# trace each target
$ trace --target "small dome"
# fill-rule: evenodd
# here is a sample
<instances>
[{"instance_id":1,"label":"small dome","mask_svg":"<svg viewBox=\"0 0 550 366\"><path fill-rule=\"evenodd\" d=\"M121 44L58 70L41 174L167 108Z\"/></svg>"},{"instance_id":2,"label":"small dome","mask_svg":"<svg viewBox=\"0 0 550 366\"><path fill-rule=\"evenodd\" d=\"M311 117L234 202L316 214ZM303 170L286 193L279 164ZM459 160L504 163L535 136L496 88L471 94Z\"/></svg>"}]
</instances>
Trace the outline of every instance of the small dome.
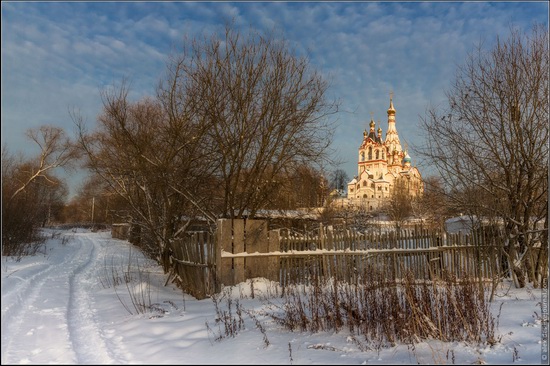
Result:
<instances>
[{"instance_id":1,"label":"small dome","mask_svg":"<svg viewBox=\"0 0 550 366\"><path fill-rule=\"evenodd\" d=\"M404 158L403 161L405 163L411 163L411 158L408 153L406 153Z\"/></svg>"},{"instance_id":2,"label":"small dome","mask_svg":"<svg viewBox=\"0 0 550 366\"><path fill-rule=\"evenodd\" d=\"M387 114L390 115L395 115L395 110L393 104L392 98L390 98L390 105L388 111L387 109Z\"/></svg>"}]
</instances>

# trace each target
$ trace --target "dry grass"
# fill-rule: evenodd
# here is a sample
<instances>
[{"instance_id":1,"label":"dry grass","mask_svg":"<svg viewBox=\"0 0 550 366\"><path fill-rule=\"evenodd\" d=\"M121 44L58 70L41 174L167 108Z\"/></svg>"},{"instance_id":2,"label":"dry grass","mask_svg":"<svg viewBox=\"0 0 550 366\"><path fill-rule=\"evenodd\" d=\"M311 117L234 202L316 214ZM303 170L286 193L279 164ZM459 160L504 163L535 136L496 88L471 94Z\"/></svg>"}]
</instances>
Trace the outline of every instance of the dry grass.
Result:
<instances>
[{"instance_id":1,"label":"dry grass","mask_svg":"<svg viewBox=\"0 0 550 366\"><path fill-rule=\"evenodd\" d=\"M137 253L134 255L130 246L127 260L116 262L114 257L110 257L110 263L107 262L107 256L104 260L104 264L103 273L99 274L99 280L104 288L113 288L116 296L119 301L130 315L152 313L152 317L160 317L167 311L163 309L163 304L153 303L152 296L151 273L144 268L144 263L140 260L141 256ZM122 292L118 287L123 287Z\"/></svg>"},{"instance_id":2,"label":"dry grass","mask_svg":"<svg viewBox=\"0 0 550 366\"><path fill-rule=\"evenodd\" d=\"M296 285L286 288L282 306L271 306L270 316L290 331L308 331L312 332L348 330L356 339L361 338L365 341L364 349L376 349L401 343L413 345L424 340L432 339L447 342L463 341L472 343L493 345L499 341L495 334L496 322L491 313L485 287L472 278L464 278L459 281L451 275L445 275L443 280L417 282L409 272L402 281L389 280L371 267L361 276L361 280L354 284L341 282L316 280L310 285Z\"/></svg>"},{"instance_id":3,"label":"dry grass","mask_svg":"<svg viewBox=\"0 0 550 366\"><path fill-rule=\"evenodd\" d=\"M257 315L264 315L263 311L259 314L253 310L248 310L244 308L238 299L234 300L232 297L232 287L227 287L221 293L211 297L216 311L215 325L212 327L208 321L206 323L207 331L213 335L215 341L220 341L228 337L234 337L240 332L245 329L245 320L242 314L246 314L251 319L254 324L255 328L259 330L262 334L264 347L271 345L267 335L266 329ZM213 329L217 326L217 330Z\"/></svg>"},{"instance_id":4,"label":"dry grass","mask_svg":"<svg viewBox=\"0 0 550 366\"><path fill-rule=\"evenodd\" d=\"M243 308L238 299L234 300L231 295L231 288L227 288L219 294L211 296L216 312L215 326L218 328L216 332L207 321L206 326L208 331L213 334L214 340L219 341L227 337L235 337L240 331L245 329L245 323L242 315L243 313Z\"/></svg>"}]
</instances>

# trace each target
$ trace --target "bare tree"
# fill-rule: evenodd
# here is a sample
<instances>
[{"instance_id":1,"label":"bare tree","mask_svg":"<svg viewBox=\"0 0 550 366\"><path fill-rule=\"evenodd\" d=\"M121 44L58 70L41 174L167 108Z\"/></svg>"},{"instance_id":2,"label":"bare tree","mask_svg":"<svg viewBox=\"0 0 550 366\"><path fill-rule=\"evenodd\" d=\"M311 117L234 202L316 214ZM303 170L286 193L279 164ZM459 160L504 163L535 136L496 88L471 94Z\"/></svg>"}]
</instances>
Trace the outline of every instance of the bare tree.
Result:
<instances>
[{"instance_id":1,"label":"bare tree","mask_svg":"<svg viewBox=\"0 0 550 366\"><path fill-rule=\"evenodd\" d=\"M98 127L93 133L89 133L81 116L73 112L73 118L78 127L80 144L87 157L87 167L107 183L106 191L117 195L125 200L128 210L128 220L141 229L142 237L138 244L151 256L164 265L168 265L166 259L169 254L169 242L187 228L197 211L214 220L210 213L200 205L200 200L206 197L203 181L207 172L212 170L204 153L210 151L204 140L205 127L194 123L184 111L176 114L166 108L161 99L145 98L137 102L130 102L128 98L129 88L125 80L120 86L102 91L103 105L103 112L98 119Z\"/></svg>"},{"instance_id":2,"label":"bare tree","mask_svg":"<svg viewBox=\"0 0 550 366\"><path fill-rule=\"evenodd\" d=\"M469 57L465 65L458 69L455 82L446 94L448 99L448 111L441 111L431 108L422 122L428 141L420 153L427 157L439 171L456 206L468 212L485 217L499 218L503 221L508 240L506 246L511 274L517 286L524 286L526 276L537 287L546 272L548 213L548 57L548 31L546 26L534 25L531 34L523 34L519 30L511 28L510 36L505 40L497 38L495 47L487 51L480 45Z\"/></svg>"},{"instance_id":3,"label":"bare tree","mask_svg":"<svg viewBox=\"0 0 550 366\"><path fill-rule=\"evenodd\" d=\"M396 228L399 230L402 226L404 221L413 214L413 196L409 192L408 186L405 180L408 178L401 177L396 180L389 199L385 205L384 210L388 215L391 220L395 222Z\"/></svg>"},{"instance_id":4,"label":"bare tree","mask_svg":"<svg viewBox=\"0 0 550 366\"><path fill-rule=\"evenodd\" d=\"M327 208L329 199L329 188L328 181L323 172L309 165L304 164L285 170L272 179L276 189L270 191L269 195L261 206L262 211L256 211L259 216L269 218L287 216L291 210L291 217L300 218L304 219L313 215L317 215L320 211L320 207Z\"/></svg>"},{"instance_id":5,"label":"bare tree","mask_svg":"<svg viewBox=\"0 0 550 366\"><path fill-rule=\"evenodd\" d=\"M364 232L371 230L376 227L373 212L368 210L370 209L365 202L362 202L357 205L346 205L345 207L337 208L337 214L344 219L346 225L353 229Z\"/></svg>"},{"instance_id":6,"label":"bare tree","mask_svg":"<svg viewBox=\"0 0 550 366\"><path fill-rule=\"evenodd\" d=\"M106 181L97 175L93 174L86 178L78 189L75 196L66 204L61 215L62 222L70 224L88 223L109 224L125 222L128 218L128 207L125 200L119 195L114 192Z\"/></svg>"},{"instance_id":7,"label":"bare tree","mask_svg":"<svg viewBox=\"0 0 550 366\"><path fill-rule=\"evenodd\" d=\"M221 200L220 212L222 217L251 217L272 200L278 189L277 179L306 164L314 166L329 160L329 147L332 141L333 127L327 117L337 111L337 104L324 99L329 84L311 67L307 58L294 56L284 40L277 40L271 35L263 36L252 30L246 36L226 25L224 37L215 36L196 39L184 45L184 50L181 55L173 59L169 82L163 85L163 100L170 100L172 105L189 107L193 118L208 126L209 140L205 142L214 149L207 163L214 166Z\"/></svg>"},{"instance_id":8,"label":"bare tree","mask_svg":"<svg viewBox=\"0 0 550 366\"><path fill-rule=\"evenodd\" d=\"M44 125L37 128L27 130L27 137L38 145L40 149L40 153L29 174L20 181L19 186L13 193L10 198L11 199L26 189L26 187L38 178L49 180L47 173L52 171L60 167L67 167L75 161L78 157L78 151L66 135L63 129L54 126Z\"/></svg>"},{"instance_id":9,"label":"bare tree","mask_svg":"<svg viewBox=\"0 0 550 366\"><path fill-rule=\"evenodd\" d=\"M341 194L345 189L346 186L347 188L347 184L350 180L346 172L342 169L336 169L331 173L330 180L330 188L338 190Z\"/></svg>"},{"instance_id":10,"label":"bare tree","mask_svg":"<svg viewBox=\"0 0 550 366\"><path fill-rule=\"evenodd\" d=\"M335 104L327 104L323 97L328 85L318 74L309 68L307 60L293 56L283 42L261 36L253 31L246 37L228 27L222 40L215 36L184 42L182 53L169 58L166 76L159 83L156 96L133 102L128 99L129 87L126 82L102 93L103 107L96 131L88 132L82 117L73 112L73 119L78 127L80 144L87 157L87 166L108 183L110 190L126 200L131 220L142 229L142 247L167 268L171 240L184 232L195 218L201 217L214 224L218 217L253 217L260 208L269 208L280 191L280 183L305 162L311 165L329 160L327 152L331 140L332 130L325 117L336 110Z\"/></svg>"},{"instance_id":11,"label":"bare tree","mask_svg":"<svg viewBox=\"0 0 550 366\"><path fill-rule=\"evenodd\" d=\"M445 190L445 186L439 177L433 176L429 176L423 179L423 183L424 189L422 195L416 199L412 201L412 207L413 215L425 221L428 226L436 228L443 228L445 224L445 220L451 216L452 210L452 206L449 200L448 194Z\"/></svg>"},{"instance_id":12,"label":"bare tree","mask_svg":"<svg viewBox=\"0 0 550 366\"><path fill-rule=\"evenodd\" d=\"M64 182L59 179L53 174L56 168L67 167L78 156L69 140L65 138L63 130L49 126L43 126L37 129L29 130L27 134L31 140L38 144L41 150L40 154L35 158L26 158L21 155L12 155L4 145L2 149L2 251L3 255L18 256L33 254L40 242L40 238L36 230L38 226L43 226L57 217L67 196L67 188Z\"/></svg>"}]
</instances>

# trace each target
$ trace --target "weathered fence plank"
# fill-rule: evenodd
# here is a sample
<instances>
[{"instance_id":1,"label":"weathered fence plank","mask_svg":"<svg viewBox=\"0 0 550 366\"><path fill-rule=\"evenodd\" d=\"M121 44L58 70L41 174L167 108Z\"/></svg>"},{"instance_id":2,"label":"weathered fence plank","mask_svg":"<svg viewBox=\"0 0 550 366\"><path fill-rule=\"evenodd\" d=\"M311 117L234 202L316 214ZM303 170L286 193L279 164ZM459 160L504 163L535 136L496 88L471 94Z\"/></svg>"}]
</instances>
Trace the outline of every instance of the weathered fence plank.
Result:
<instances>
[{"instance_id":1,"label":"weathered fence plank","mask_svg":"<svg viewBox=\"0 0 550 366\"><path fill-rule=\"evenodd\" d=\"M218 252L217 259L220 260L216 263L217 273L217 277L221 285L233 285L233 258L224 258L222 253L233 253L233 249L232 245L233 241L231 220L227 219L220 219L217 223L217 230Z\"/></svg>"},{"instance_id":2,"label":"weathered fence plank","mask_svg":"<svg viewBox=\"0 0 550 366\"><path fill-rule=\"evenodd\" d=\"M280 256L274 256L272 257L266 257L266 267L267 269L266 278L273 281L280 281L279 270ZM280 230L270 230L268 233L268 245L267 252L273 252L280 251Z\"/></svg>"},{"instance_id":3,"label":"weathered fence plank","mask_svg":"<svg viewBox=\"0 0 550 366\"><path fill-rule=\"evenodd\" d=\"M249 220L251 219L245 221L245 231L244 244L247 253L269 253L269 245L267 233L267 222L264 220ZM266 257L253 257L253 256L246 259L246 278L263 277L267 277L268 271L267 272L268 264Z\"/></svg>"},{"instance_id":4,"label":"weathered fence plank","mask_svg":"<svg viewBox=\"0 0 550 366\"><path fill-rule=\"evenodd\" d=\"M232 247L233 249L232 253L239 253L246 252L245 243L245 225L244 220L240 219L231 219L233 231L233 243ZM246 258L234 258L233 267L233 278L232 285L237 284L246 280L245 271L245 264Z\"/></svg>"}]
</instances>

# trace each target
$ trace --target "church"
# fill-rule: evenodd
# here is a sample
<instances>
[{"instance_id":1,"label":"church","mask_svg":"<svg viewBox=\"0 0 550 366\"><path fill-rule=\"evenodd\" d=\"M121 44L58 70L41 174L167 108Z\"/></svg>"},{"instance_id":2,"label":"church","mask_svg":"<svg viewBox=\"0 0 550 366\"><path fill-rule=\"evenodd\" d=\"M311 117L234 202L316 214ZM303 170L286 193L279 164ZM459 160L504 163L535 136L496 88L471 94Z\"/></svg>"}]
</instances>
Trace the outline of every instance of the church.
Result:
<instances>
[{"instance_id":1,"label":"church","mask_svg":"<svg viewBox=\"0 0 550 366\"><path fill-rule=\"evenodd\" d=\"M402 148L396 127L395 112L392 99L394 95L390 94L390 105L387 111L388 125L384 139L382 135L382 129L379 125L377 130L375 123L371 116L369 131L365 130L363 134L363 139L358 150L358 175L348 184L347 195L347 204L356 207L363 207L370 211L381 209L391 196L396 185L403 188L412 197L417 197L423 193L423 185L421 175L416 167L411 166L411 158L406 150Z\"/></svg>"}]
</instances>

